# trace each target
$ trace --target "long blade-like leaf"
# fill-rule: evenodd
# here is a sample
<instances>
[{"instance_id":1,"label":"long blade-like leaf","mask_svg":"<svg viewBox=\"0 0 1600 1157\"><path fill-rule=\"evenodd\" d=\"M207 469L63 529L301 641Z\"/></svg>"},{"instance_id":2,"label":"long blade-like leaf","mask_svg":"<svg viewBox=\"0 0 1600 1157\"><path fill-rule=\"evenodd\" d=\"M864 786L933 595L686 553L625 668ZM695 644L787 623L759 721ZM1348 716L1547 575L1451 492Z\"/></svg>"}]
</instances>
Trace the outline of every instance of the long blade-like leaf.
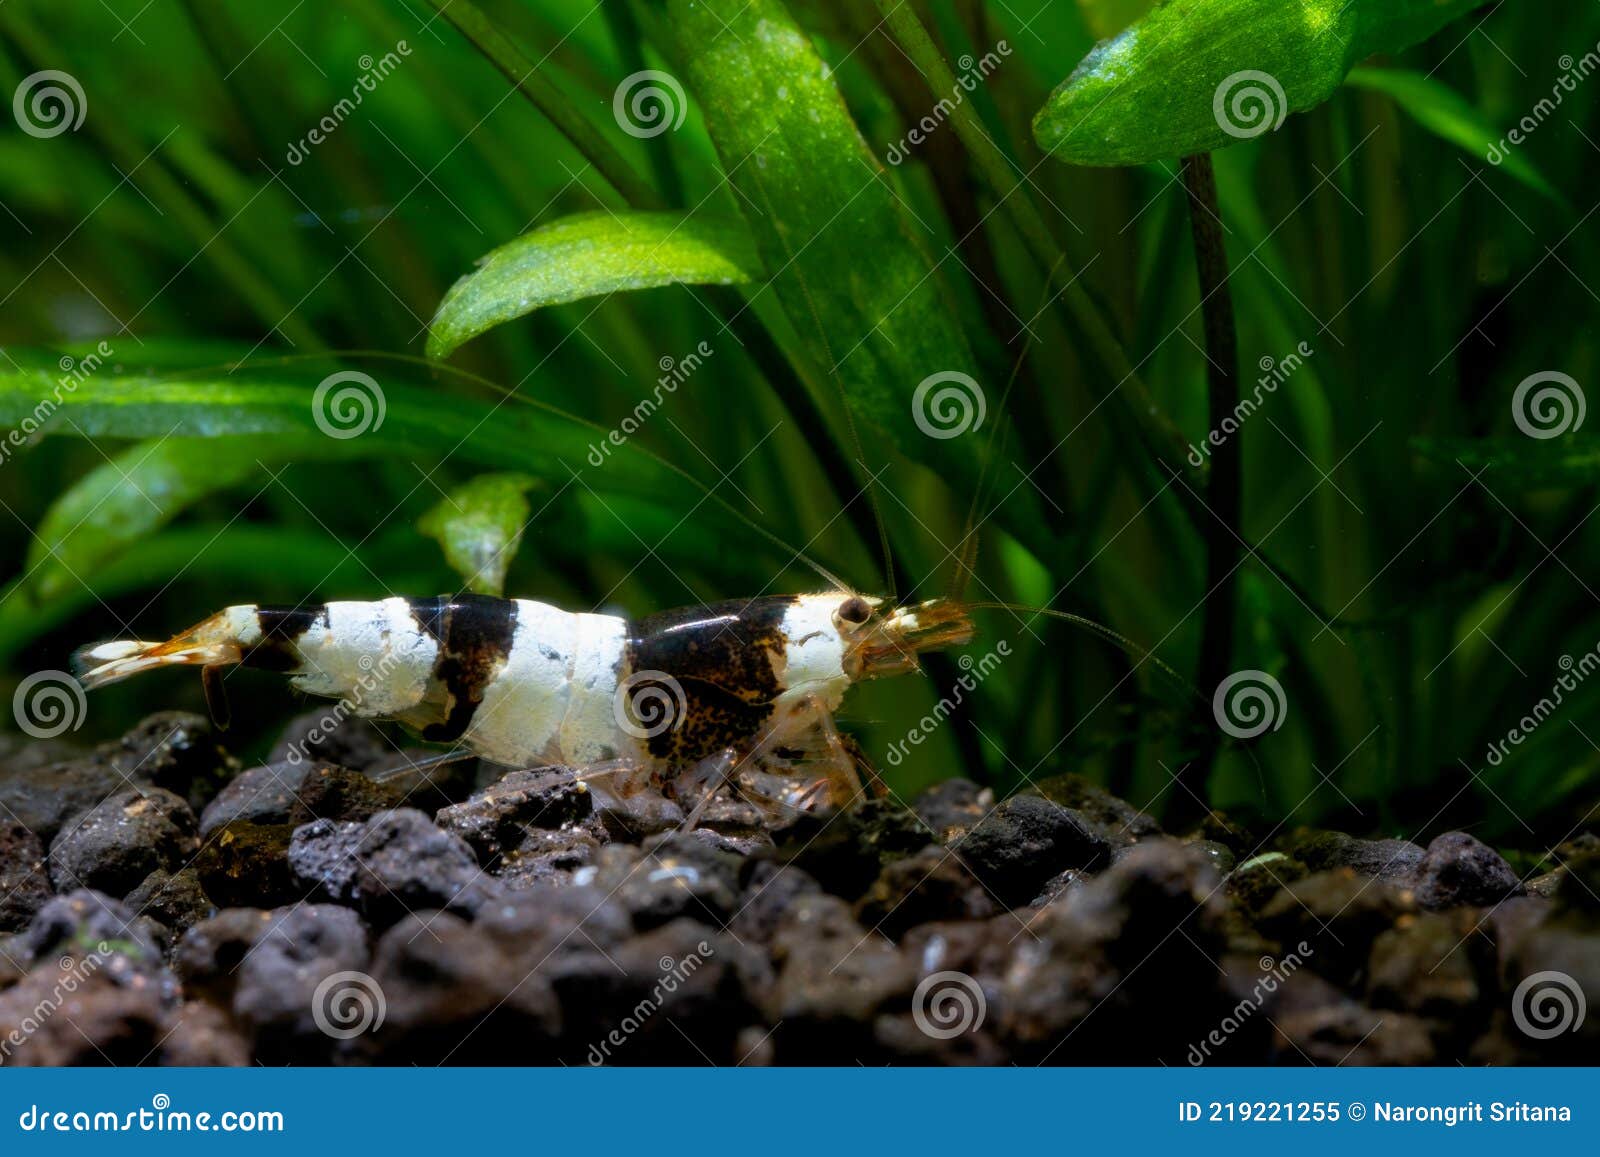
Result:
<instances>
[{"instance_id":1,"label":"long blade-like leaf","mask_svg":"<svg viewBox=\"0 0 1600 1157\"><path fill-rule=\"evenodd\" d=\"M911 457L967 469L978 456L973 442L958 449L918 427L912 399L920 383L938 373L975 381L973 356L930 260L855 125L828 67L779 0L643 0L656 37L682 62L729 181L734 186L779 299L817 367L838 379L853 410L887 432Z\"/></svg>"},{"instance_id":2,"label":"long blade-like leaf","mask_svg":"<svg viewBox=\"0 0 1600 1157\"><path fill-rule=\"evenodd\" d=\"M1513 149L1501 149L1501 135L1477 108L1453 89L1429 75L1411 70L1395 69L1357 68L1349 74L1346 84L1386 94L1422 126L1442 139L1457 145L1475 157L1489 159L1525 185L1564 205L1565 201L1527 157Z\"/></svg>"},{"instance_id":3,"label":"long blade-like leaf","mask_svg":"<svg viewBox=\"0 0 1600 1157\"><path fill-rule=\"evenodd\" d=\"M319 380L213 372L202 375L119 373L110 364L65 375L30 352L10 350L13 361L0 370L0 427L30 434L36 432L133 439L238 435L298 437L321 452L316 457L364 457L402 452L493 467L517 469L566 483L589 453L599 428L564 415L486 401L349 371ZM634 489L660 487L669 472L643 455L618 452L606 459L606 485Z\"/></svg>"}]
</instances>

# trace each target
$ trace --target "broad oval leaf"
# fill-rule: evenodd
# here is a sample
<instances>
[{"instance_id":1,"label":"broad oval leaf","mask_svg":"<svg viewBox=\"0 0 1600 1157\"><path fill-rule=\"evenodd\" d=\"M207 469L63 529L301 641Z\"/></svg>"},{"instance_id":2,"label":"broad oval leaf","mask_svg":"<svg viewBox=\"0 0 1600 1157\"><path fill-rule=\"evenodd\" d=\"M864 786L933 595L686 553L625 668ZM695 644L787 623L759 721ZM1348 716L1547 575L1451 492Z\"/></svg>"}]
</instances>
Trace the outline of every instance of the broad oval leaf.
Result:
<instances>
[{"instance_id":1,"label":"broad oval leaf","mask_svg":"<svg viewBox=\"0 0 1600 1157\"><path fill-rule=\"evenodd\" d=\"M1115 38L1099 44L1046 102L1033 123L1039 146L1063 161L1086 165L1135 165L1215 150L1277 129L1291 112L1306 111L1333 95L1353 66L1376 52L1397 52L1429 37L1449 22L1484 4L1485 0L1169 0Z\"/></svg>"},{"instance_id":2,"label":"broad oval leaf","mask_svg":"<svg viewBox=\"0 0 1600 1157\"><path fill-rule=\"evenodd\" d=\"M701 213L597 211L570 216L542 226L492 251L480 261L479 268L459 279L445 295L430 326L427 355L443 359L466 342L499 325L545 307L600 295L678 284L743 284L760 277L761 264L747 231L739 222Z\"/></svg>"},{"instance_id":3,"label":"broad oval leaf","mask_svg":"<svg viewBox=\"0 0 1600 1157\"><path fill-rule=\"evenodd\" d=\"M448 493L418 521L418 530L440 542L448 564L464 578L467 590L485 595L502 596L507 570L519 547L531 512L526 493L539 484L537 479L518 473L481 474Z\"/></svg>"}]
</instances>

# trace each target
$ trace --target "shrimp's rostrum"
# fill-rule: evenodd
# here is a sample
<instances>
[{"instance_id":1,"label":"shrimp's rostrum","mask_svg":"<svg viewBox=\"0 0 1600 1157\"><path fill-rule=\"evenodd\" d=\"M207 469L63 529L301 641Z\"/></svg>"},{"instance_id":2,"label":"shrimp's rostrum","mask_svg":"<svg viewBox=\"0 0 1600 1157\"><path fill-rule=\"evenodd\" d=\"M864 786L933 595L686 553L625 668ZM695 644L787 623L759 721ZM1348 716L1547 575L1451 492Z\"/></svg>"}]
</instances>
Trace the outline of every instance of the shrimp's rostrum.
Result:
<instances>
[{"instance_id":1,"label":"shrimp's rostrum","mask_svg":"<svg viewBox=\"0 0 1600 1157\"><path fill-rule=\"evenodd\" d=\"M918 652L969 642L973 627L963 607L942 598L906 607L886 607L882 600L837 591L821 594L761 597L662 612L637 619L569 612L535 601L470 595L287 607L231 606L165 642L117 641L85 648L78 655L83 684L92 689L153 668L184 665L218 668L235 664L284 672L302 692L341 699L359 716L400 721L426 740L449 744L510 767L562 766L681 794L687 785L768 784L767 796L788 804L843 803L861 790L859 752L833 726L832 715L855 682L919 669Z\"/></svg>"}]
</instances>

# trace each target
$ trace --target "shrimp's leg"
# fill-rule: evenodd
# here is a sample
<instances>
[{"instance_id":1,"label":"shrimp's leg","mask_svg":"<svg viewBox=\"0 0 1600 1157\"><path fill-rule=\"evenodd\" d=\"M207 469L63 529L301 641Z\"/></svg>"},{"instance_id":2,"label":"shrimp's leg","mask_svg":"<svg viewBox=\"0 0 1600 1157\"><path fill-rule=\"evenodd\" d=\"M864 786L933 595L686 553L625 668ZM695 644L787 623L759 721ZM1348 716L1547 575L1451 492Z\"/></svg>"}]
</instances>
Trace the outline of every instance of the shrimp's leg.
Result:
<instances>
[{"instance_id":1,"label":"shrimp's leg","mask_svg":"<svg viewBox=\"0 0 1600 1157\"><path fill-rule=\"evenodd\" d=\"M695 829L707 807L725 784L729 784L741 761L736 749L730 747L699 761L679 785L680 795L684 787L701 789L700 798L689 813L682 826L683 831L691 831Z\"/></svg>"},{"instance_id":2,"label":"shrimp's leg","mask_svg":"<svg viewBox=\"0 0 1600 1157\"><path fill-rule=\"evenodd\" d=\"M475 752L463 748L414 758L407 754L405 762L372 772L368 777L379 783L390 783L411 776L417 777L421 782L432 783L428 773L434 769L477 757Z\"/></svg>"},{"instance_id":3,"label":"shrimp's leg","mask_svg":"<svg viewBox=\"0 0 1600 1157\"><path fill-rule=\"evenodd\" d=\"M591 787L603 784L602 790L620 798L632 797L650 790L659 790L658 778L649 766L636 760L619 758L567 769L581 782Z\"/></svg>"},{"instance_id":4,"label":"shrimp's leg","mask_svg":"<svg viewBox=\"0 0 1600 1157\"><path fill-rule=\"evenodd\" d=\"M823 747L821 762L823 773L828 785L827 801L834 807L845 807L866 798L858 761L858 751L838 729L832 713L818 695L810 694L801 699L801 712L810 718L821 739Z\"/></svg>"},{"instance_id":5,"label":"shrimp's leg","mask_svg":"<svg viewBox=\"0 0 1600 1157\"><path fill-rule=\"evenodd\" d=\"M217 730L225 731L230 727L231 715L224 682L224 667L220 665L207 665L202 668L202 684L209 713Z\"/></svg>"},{"instance_id":6,"label":"shrimp's leg","mask_svg":"<svg viewBox=\"0 0 1600 1157\"><path fill-rule=\"evenodd\" d=\"M755 753L758 759L777 754L778 749L787 745L784 737L801 732L809 734L813 752L809 752L804 766L817 768L821 773L818 778L800 790L787 792L783 802L788 808L810 809L820 804L835 808L846 807L867 797L860 772L865 769L875 786L880 781L853 741L839 731L831 711L819 695L808 693L798 698L788 707L783 720L775 722L758 742Z\"/></svg>"}]
</instances>

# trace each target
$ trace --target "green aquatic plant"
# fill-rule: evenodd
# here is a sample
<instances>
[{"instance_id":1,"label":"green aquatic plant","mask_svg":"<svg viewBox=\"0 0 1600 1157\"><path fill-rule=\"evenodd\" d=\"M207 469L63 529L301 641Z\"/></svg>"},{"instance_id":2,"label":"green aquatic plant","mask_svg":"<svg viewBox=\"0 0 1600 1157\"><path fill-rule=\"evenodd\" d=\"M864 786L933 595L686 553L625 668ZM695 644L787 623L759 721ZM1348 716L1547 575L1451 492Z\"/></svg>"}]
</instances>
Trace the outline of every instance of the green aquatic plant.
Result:
<instances>
[{"instance_id":1,"label":"green aquatic plant","mask_svg":"<svg viewBox=\"0 0 1600 1157\"><path fill-rule=\"evenodd\" d=\"M1137 22L1096 47L1051 95L1033 123L1040 146L1061 160L1084 165L1130 165L1210 151L1278 128L1289 114L1312 109L1335 93L1353 67L1375 54L1401 52L1484 4L1486 0L1165 0Z\"/></svg>"},{"instance_id":2,"label":"green aquatic plant","mask_svg":"<svg viewBox=\"0 0 1600 1157\"><path fill-rule=\"evenodd\" d=\"M1211 707L1178 697L1143 661L1009 609L985 611L979 628L1012 652L955 713L940 710L962 668L864 690L848 727L869 752L895 750L912 719L951 716L889 775L897 792L958 772L1010 788L1057 770L1081 771L1158 810L1176 796L1277 822L1424 823L1447 798L1478 831L1551 823L1593 797L1596 755L1577 728L1546 726L1496 768L1481 763L1588 618L1600 546L1584 529L1600 462L1581 419L1557 439L1531 439L1511 413L1518 382L1557 370L1586 385L1599 361L1590 311L1594 102L1570 97L1600 36L1594 7L1301 0L1081 0L1076 4L806 0L430 0L428 7L367 0L339 12L183 2L127 13L138 54L107 9L13 0L0 8L0 78L14 99L63 71L81 88L83 116L0 134L0 511L0 652L12 683L98 638L171 632L226 604L488 590L635 611L821 585L804 554L863 591L920 600L962 583L974 601L1071 609L1107 624L1191 679L1201 670L1207 611L1222 603L1229 666L1276 681L1286 709L1252 741L1229 736L1197 783ZM107 738L148 710L204 706L195 688L156 677L96 698L81 738ZM1238 402L1213 418L1204 301L1224 283L1234 305ZM1200 291L1182 158L1214 150L1215 186L1210 289ZM261 755L292 704L277 691L237 698L231 746ZM1284 91L1265 121L1225 124L1236 73L1265 73ZM1239 463L1237 517L1215 512L1216 437ZM1578 725L1600 701L1587 683L1569 701Z\"/></svg>"}]
</instances>

